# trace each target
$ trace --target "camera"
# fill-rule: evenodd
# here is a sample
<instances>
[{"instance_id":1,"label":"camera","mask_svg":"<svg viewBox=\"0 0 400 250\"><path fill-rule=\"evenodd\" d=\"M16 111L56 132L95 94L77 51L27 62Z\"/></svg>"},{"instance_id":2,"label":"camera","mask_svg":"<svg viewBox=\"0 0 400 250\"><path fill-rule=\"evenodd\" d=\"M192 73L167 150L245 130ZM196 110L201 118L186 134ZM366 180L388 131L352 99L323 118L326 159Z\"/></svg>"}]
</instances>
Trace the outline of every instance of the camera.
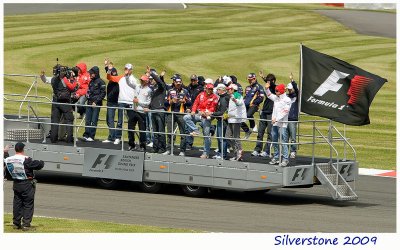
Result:
<instances>
[{"instance_id":1,"label":"camera","mask_svg":"<svg viewBox=\"0 0 400 250\"><path fill-rule=\"evenodd\" d=\"M78 71L77 67L73 67L71 68L67 66L63 66L59 64L58 64L53 67L53 75L59 77L59 76L64 77L71 78L72 75L76 76L78 75Z\"/></svg>"}]
</instances>

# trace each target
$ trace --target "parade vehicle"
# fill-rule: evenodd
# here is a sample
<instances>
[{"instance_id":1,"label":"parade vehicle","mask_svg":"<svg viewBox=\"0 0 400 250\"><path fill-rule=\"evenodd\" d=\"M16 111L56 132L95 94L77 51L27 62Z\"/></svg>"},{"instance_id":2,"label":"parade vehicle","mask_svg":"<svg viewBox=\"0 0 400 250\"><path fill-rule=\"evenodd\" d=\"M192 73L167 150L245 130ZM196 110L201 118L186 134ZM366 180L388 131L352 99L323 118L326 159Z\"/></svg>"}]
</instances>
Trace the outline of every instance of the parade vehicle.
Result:
<instances>
[{"instance_id":1,"label":"parade vehicle","mask_svg":"<svg viewBox=\"0 0 400 250\"><path fill-rule=\"evenodd\" d=\"M358 175L358 163L356 159L356 152L345 135L345 131L341 132L333 125L332 121L324 119L313 120L307 119L298 123L298 128L309 127L310 135L299 133L296 144L300 147L311 147L311 155L299 155L294 159L290 159L289 166L269 165L269 158L252 156L249 151L244 153L243 161L234 161L219 159L203 159L199 157L202 153L198 148L186 152L185 156L179 156L179 151L176 146L170 149L175 152L170 155L151 153L151 148L146 152L128 150L126 120L124 116L121 144L103 143L98 140L87 142L77 139L72 143L63 142L51 143L46 136L49 132L52 119L39 113L49 113L53 101L48 97L39 95L37 87L37 75L5 75L11 77L30 77L34 79L25 95L15 94L4 94L4 107L18 107L18 114L4 114L4 143L13 146L19 141L23 141L25 145L25 153L33 158L45 161L45 166L42 171L53 173L66 173L95 178L102 187L112 188L120 181L129 181L136 182L144 192L156 193L162 190L163 186L169 184L176 184L181 186L185 194L192 196L202 196L210 190L219 189L253 192L262 192L282 188L311 188L315 185L323 185L334 200L355 200L359 197L355 193L355 182ZM78 138L84 128L84 120L77 119L76 112L73 126L74 138ZM326 147L327 156L321 156L316 154L322 147ZM108 132L108 126L97 125L98 135L101 129ZM249 141L252 147L257 141L253 140L242 140L242 142ZM61 124L59 135L63 135L62 128L68 125ZM200 136L194 140L202 143L204 139ZM77 111L77 104L63 104L72 106ZM347 149L351 152L351 158L348 158ZM105 113L105 105L99 113ZM10 154L15 153L10 150ZM284 143L279 142L280 146Z\"/></svg>"}]
</instances>

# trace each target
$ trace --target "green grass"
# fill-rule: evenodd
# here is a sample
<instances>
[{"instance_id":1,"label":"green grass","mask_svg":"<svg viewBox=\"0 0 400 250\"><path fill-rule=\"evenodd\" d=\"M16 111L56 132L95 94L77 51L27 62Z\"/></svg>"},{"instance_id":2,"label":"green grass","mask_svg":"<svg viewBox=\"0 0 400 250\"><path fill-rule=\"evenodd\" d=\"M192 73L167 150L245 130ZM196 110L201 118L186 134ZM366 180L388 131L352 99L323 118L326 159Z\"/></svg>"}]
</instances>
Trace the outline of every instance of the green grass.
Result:
<instances>
[{"instance_id":1,"label":"green grass","mask_svg":"<svg viewBox=\"0 0 400 250\"><path fill-rule=\"evenodd\" d=\"M330 8L314 4L196 4L197 8L189 8L185 10L121 10L78 12L74 13L9 16L4 17L4 73L38 74L42 68L50 72L57 56L62 64L73 65L83 60L90 66L102 66L104 57L110 57L120 72L126 62L134 63L136 76L142 74L147 64L159 70L166 69L168 77L177 72L183 75L184 82L188 84L189 76L194 73L215 79L218 75L235 74L245 87L247 74L262 69L266 72L273 72L277 77L279 83L287 83L291 71L297 80L299 73L299 44L302 43L311 48L339 58L389 80L378 93L370 108L371 125L359 127L347 126L347 135L356 149L361 168L396 169L396 39L360 35L331 19L313 12L313 9ZM4 77L4 92L25 94L33 79L26 79L19 77ZM38 88L39 95L51 97L51 86L39 83ZM5 101L5 113L17 113L19 105ZM50 106L39 105L39 115L49 115ZM252 150L255 145L252 141L244 143L245 150ZM108 132L104 129L98 131L97 138L105 138ZM307 154L311 153L311 148L302 145L300 153ZM303 126L302 134L311 134L310 126ZM322 154L329 152L327 148L318 147ZM100 118L105 119L105 109ZM107 127L102 121L99 125ZM199 146L202 140L196 140ZM256 140L255 134L250 138Z\"/></svg>"},{"instance_id":2,"label":"green grass","mask_svg":"<svg viewBox=\"0 0 400 250\"><path fill-rule=\"evenodd\" d=\"M34 217L32 224L36 231L29 231L36 233L200 233L197 231L187 229L167 228L139 225L121 224L106 222L84 220L72 219L65 219L42 217ZM12 214L4 214L4 233L25 233L21 230L13 229L12 218Z\"/></svg>"}]
</instances>

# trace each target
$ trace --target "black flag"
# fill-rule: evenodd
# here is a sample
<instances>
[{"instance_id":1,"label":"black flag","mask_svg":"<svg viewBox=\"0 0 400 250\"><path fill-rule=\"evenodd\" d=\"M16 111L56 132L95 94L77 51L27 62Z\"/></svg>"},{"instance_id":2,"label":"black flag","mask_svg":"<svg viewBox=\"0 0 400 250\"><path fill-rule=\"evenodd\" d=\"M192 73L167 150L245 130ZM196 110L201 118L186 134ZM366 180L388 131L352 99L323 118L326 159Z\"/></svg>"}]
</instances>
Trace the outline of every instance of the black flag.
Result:
<instances>
[{"instance_id":1,"label":"black flag","mask_svg":"<svg viewBox=\"0 0 400 250\"><path fill-rule=\"evenodd\" d=\"M301 111L305 113L330 119L344 124L353 125L365 125L370 123L369 116L369 108L375 95L387 80L334 57L323 54L301 45L302 55L302 84Z\"/></svg>"}]
</instances>

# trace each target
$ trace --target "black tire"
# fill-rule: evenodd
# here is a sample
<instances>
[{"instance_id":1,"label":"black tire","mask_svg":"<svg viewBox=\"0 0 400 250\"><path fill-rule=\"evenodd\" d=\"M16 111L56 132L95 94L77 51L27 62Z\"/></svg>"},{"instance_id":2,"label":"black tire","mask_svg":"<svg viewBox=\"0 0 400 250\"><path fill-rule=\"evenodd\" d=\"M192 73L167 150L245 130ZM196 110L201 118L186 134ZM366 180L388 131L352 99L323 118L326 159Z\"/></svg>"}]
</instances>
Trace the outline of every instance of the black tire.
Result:
<instances>
[{"instance_id":1,"label":"black tire","mask_svg":"<svg viewBox=\"0 0 400 250\"><path fill-rule=\"evenodd\" d=\"M118 180L105 178L98 178L97 181L98 185L99 185L103 188L108 189L112 189L118 186L119 182Z\"/></svg>"},{"instance_id":2,"label":"black tire","mask_svg":"<svg viewBox=\"0 0 400 250\"><path fill-rule=\"evenodd\" d=\"M187 196L196 197L201 197L208 193L208 188L204 187L194 186L188 185L184 185L182 186L181 186L183 191Z\"/></svg>"},{"instance_id":3,"label":"black tire","mask_svg":"<svg viewBox=\"0 0 400 250\"><path fill-rule=\"evenodd\" d=\"M148 193L157 193L163 188L163 184L162 183L152 182L143 182L139 183L139 186L142 191Z\"/></svg>"}]
</instances>

